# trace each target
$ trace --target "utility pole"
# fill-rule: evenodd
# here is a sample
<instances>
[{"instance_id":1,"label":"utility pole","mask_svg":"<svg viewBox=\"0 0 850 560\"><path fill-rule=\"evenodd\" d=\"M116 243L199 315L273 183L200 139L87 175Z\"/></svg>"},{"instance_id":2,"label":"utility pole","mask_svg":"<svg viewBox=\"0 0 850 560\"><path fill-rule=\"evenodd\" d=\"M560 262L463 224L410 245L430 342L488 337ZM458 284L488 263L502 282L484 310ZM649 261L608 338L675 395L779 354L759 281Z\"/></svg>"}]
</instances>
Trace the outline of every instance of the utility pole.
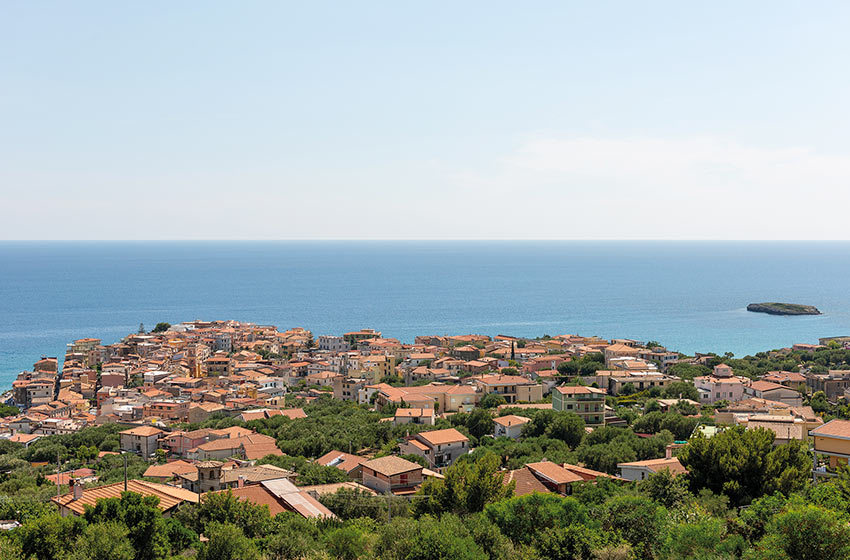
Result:
<instances>
[{"instance_id":1,"label":"utility pole","mask_svg":"<svg viewBox=\"0 0 850 560\"><path fill-rule=\"evenodd\" d=\"M61 470L60 455L57 449L57 482L56 480L57 488L57 498L61 497Z\"/></svg>"}]
</instances>

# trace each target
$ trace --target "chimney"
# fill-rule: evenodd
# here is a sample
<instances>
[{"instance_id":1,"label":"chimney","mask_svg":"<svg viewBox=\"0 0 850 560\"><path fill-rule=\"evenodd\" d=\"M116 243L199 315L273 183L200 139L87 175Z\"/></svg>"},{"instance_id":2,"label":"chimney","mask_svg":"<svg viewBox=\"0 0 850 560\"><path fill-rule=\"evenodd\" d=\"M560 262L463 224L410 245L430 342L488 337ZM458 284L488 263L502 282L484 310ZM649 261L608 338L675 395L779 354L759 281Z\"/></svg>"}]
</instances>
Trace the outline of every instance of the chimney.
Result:
<instances>
[{"instance_id":1,"label":"chimney","mask_svg":"<svg viewBox=\"0 0 850 560\"><path fill-rule=\"evenodd\" d=\"M75 479L70 479L70 483L72 487L74 500L78 500L82 499L83 495L83 485L79 480Z\"/></svg>"},{"instance_id":2,"label":"chimney","mask_svg":"<svg viewBox=\"0 0 850 560\"><path fill-rule=\"evenodd\" d=\"M245 479L243 475L239 475L237 481L237 486L238 488L242 488L244 487Z\"/></svg>"},{"instance_id":3,"label":"chimney","mask_svg":"<svg viewBox=\"0 0 850 560\"><path fill-rule=\"evenodd\" d=\"M672 447L671 445L667 445L665 448L665 459L671 459L672 457Z\"/></svg>"}]
</instances>

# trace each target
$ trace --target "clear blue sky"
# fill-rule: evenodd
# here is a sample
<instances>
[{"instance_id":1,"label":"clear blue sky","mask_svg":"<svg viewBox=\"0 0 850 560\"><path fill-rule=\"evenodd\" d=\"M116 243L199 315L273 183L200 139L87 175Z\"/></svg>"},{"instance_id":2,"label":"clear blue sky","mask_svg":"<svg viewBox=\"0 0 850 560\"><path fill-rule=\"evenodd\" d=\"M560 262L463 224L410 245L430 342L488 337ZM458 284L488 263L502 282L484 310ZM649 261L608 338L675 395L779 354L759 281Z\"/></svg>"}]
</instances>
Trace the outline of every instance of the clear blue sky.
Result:
<instances>
[{"instance_id":1,"label":"clear blue sky","mask_svg":"<svg viewBox=\"0 0 850 560\"><path fill-rule=\"evenodd\" d=\"M0 239L576 238L847 239L850 198L850 32L850 2L717 1L709 2L484 2L3 2L0 10Z\"/></svg>"}]
</instances>

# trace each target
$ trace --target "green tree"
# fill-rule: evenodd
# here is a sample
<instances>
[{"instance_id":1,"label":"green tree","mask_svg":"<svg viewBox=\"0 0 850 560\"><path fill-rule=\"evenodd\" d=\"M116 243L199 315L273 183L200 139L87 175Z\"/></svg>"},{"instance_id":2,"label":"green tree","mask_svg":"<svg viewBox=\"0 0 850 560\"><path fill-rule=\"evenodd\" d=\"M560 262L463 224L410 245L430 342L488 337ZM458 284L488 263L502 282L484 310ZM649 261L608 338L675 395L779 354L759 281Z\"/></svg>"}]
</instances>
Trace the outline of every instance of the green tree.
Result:
<instances>
[{"instance_id":1,"label":"green tree","mask_svg":"<svg viewBox=\"0 0 850 560\"><path fill-rule=\"evenodd\" d=\"M574 498L548 493L534 493L511 498L490 504L484 510L485 515L498 526L502 533L517 543L530 544L538 533L554 531L575 524L587 524L588 518L585 508Z\"/></svg>"},{"instance_id":2,"label":"green tree","mask_svg":"<svg viewBox=\"0 0 850 560\"><path fill-rule=\"evenodd\" d=\"M595 551L602 547L607 541L600 532L585 525L576 524L557 530L544 532L539 535L536 541L535 546L542 560L583 560L593 558Z\"/></svg>"},{"instance_id":3,"label":"green tree","mask_svg":"<svg viewBox=\"0 0 850 560\"><path fill-rule=\"evenodd\" d=\"M684 476L672 474L669 469L662 469L661 471L653 474L639 484L639 491L653 500L667 508L673 508L681 505L691 499L691 495L688 490L688 484Z\"/></svg>"},{"instance_id":4,"label":"green tree","mask_svg":"<svg viewBox=\"0 0 850 560\"><path fill-rule=\"evenodd\" d=\"M0 404L0 417L5 417L18 415L21 411L15 406L13 406L4 404Z\"/></svg>"},{"instance_id":5,"label":"green tree","mask_svg":"<svg viewBox=\"0 0 850 560\"><path fill-rule=\"evenodd\" d=\"M797 440L793 440L785 444L774 447L765 459L763 492L768 493L778 492L787 495L804 489L811 474L812 463L809 453L807 443Z\"/></svg>"},{"instance_id":6,"label":"green tree","mask_svg":"<svg viewBox=\"0 0 850 560\"><path fill-rule=\"evenodd\" d=\"M569 377L579 374L579 363L572 361L561 362L557 367L557 370L560 375Z\"/></svg>"},{"instance_id":7,"label":"green tree","mask_svg":"<svg viewBox=\"0 0 850 560\"><path fill-rule=\"evenodd\" d=\"M465 424L471 436L479 439L486 435L493 433L493 419L492 415L489 411L482 408L476 408L467 415Z\"/></svg>"},{"instance_id":8,"label":"green tree","mask_svg":"<svg viewBox=\"0 0 850 560\"><path fill-rule=\"evenodd\" d=\"M623 495L611 498L604 504L600 515L603 527L607 531L611 531L621 536L626 542L632 546L639 558L654 558L664 532L666 521L666 516L663 508L650 499L641 496Z\"/></svg>"},{"instance_id":9,"label":"green tree","mask_svg":"<svg viewBox=\"0 0 850 560\"><path fill-rule=\"evenodd\" d=\"M159 498L152 496L144 496L131 492L123 492L120 498L111 498L99 500L94 508L87 506L84 516L86 521L90 523L102 523L116 521L124 524L129 530L128 537L136 552L135 559L140 560L154 560L168 557L170 549L168 538L168 531L163 517L158 508Z\"/></svg>"},{"instance_id":10,"label":"green tree","mask_svg":"<svg viewBox=\"0 0 850 560\"><path fill-rule=\"evenodd\" d=\"M355 560L365 556L370 547L370 542L369 535L359 527L352 525L345 525L345 526L333 529L327 532L324 536L327 549L331 556L339 560Z\"/></svg>"},{"instance_id":11,"label":"green tree","mask_svg":"<svg viewBox=\"0 0 850 560\"><path fill-rule=\"evenodd\" d=\"M21 549L25 557L37 560L53 560L61 557L68 547L72 543L82 534L86 526L86 521L76 516L62 517L55 512L45 516L32 519L19 528L15 530L16 536L21 545Z\"/></svg>"},{"instance_id":12,"label":"green tree","mask_svg":"<svg viewBox=\"0 0 850 560\"><path fill-rule=\"evenodd\" d=\"M159 333L167 331L171 326L169 323L165 322L160 322L156 324L154 328L151 332L154 333Z\"/></svg>"},{"instance_id":13,"label":"green tree","mask_svg":"<svg viewBox=\"0 0 850 560\"><path fill-rule=\"evenodd\" d=\"M383 496L377 496L369 492L353 489L343 488L334 493L321 496L318 500L341 519L345 520L366 517L379 521L386 520L388 514L387 510L388 502ZM393 509L392 516L408 516L408 505L406 500L394 500L391 502Z\"/></svg>"},{"instance_id":14,"label":"green tree","mask_svg":"<svg viewBox=\"0 0 850 560\"><path fill-rule=\"evenodd\" d=\"M582 440L585 434L585 423L581 417L574 413L565 412L556 415L546 428L544 433L547 437L563 441L572 448L576 447Z\"/></svg>"},{"instance_id":15,"label":"green tree","mask_svg":"<svg viewBox=\"0 0 850 560\"><path fill-rule=\"evenodd\" d=\"M199 504L181 508L177 514L178 520L199 534L206 534L210 525L216 523L220 525L233 524L241 528L245 535L249 538L261 537L268 533L271 523L271 518L268 506L255 504L247 501L240 501L231 491L215 493L208 493L204 495Z\"/></svg>"},{"instance_id":16,"label":"green tree","mask_svg":"<svg viewBox=\"0 0 850 560\"><path fill-rule=\"evenodd\" d=\"M320 535L315 523L302 517L298 514L286 512L277 515L274 519L274 526L264 545L264 549L268 560L299 560L306 557L310 552L318 547L316 539Z\"/></svg>"},{"instance_id":17,"label":"green tree","mask_svg":"<svg viewBox=\"0 0 850 560\"><path fill-rule=\"evenodd\" d=\"M767 526L765 537L760 540L754 548L745 555L745 560L771 560L775 559L796 560L831 560L841 558L850 558L850 528L845 519L836 516L834 512L812 505L802 505L777 514Z\"/></svg>"},{"instance_id":18,"label":"green tree","mask_svg":"<svg viewBox=\"0 0 850 560\"><path fill-rule=\"evenodd\" d=\"M699 402L699 393L694 384L687 382L673 382L666 386L662 390L662 395L668 398L688 399Z\"/></svg>"},{"instance_id":19,"label":"green tree","mask_svg":"<svg viewBox=\"0 0 850 560\"><path fill-rule=\"evenodd\" d=\"M171 553L176 555L189 548L197 548L198 542L198 535L178 521L175 517L165 518L165 524L167 539L170 544Z\"/></svg>"},{"instance_id":20,"label":"green tree","mask_svg":"<svg viewBox=\"0 0 850 560\"><path fill-rule=\"evenodd\" d=\"M261 558L259 551L255 545L238 526L228 523L213 522L207 528L207 536L209 540L200 550L197 556L197 560L257 560Z\"/></svg>"},{"instance_id":21,"label":"green tree","mask_svg":"<svg viewBox=\"0 0 850 560\"><path fill-rule=\"evenodd\" d=\"M26 560L20 545L17 541L10 539L0 539L0 558L7 560Z\"/></svg>"},{"instance_id":22,"label":"green tree","mask_svg":"<svg viewBox=\"0 0 850 560\"><path fill-rule=\"evenodd\" d=\"M661 556L670 560L681 559L706 560L730 560L740 557L740 552L746 545L738 534L727 539L724 520L713 518L701 517L690 523L681 523L671 526L665 535L664 552Z\"/></svg>"},{"instance_id":23,"label":"green tree","mask_svg":"<svg viewBox=\"0 0 850 560\"><path fill-rule=\"evenodd\" d=\"M486 409L493 408L507 403L506 399L501 395L494 393L489 393L482 397L479 403L479 406Z\"/></svg>"},{"instance_id":24,"label":"green tree","mask_svg":"<svg viewBox=\"0 0 850 560\"><path fill-rule=\"evenodd\" d=\"M417 494L428 498L415 500L415 512L420 515L426 513L438 514L451 512L461 514L465 514L482 511L487 504L507 498L513 494L514 483L503 485L503 473L499 472L500 458L492 453L486 453L475 459L463 458L446 470L445 479L428 478L423 483Z\"/></svg>"},{"instance_id":25,"label":"green tree","mask_svg":"<svg viewBox=\"0 0 850 560\"><path fill-rule=\"evenodd\" d=\"M96 459L99 451L96 446L89 446L81 445L76 449L75 455L78 461L85 464L92 460Z\"/></svg>"},{"instance_id":26,"label":"green tree","mask_svg":"<svg viewBox=\"0 0 850 560\"><path fill-rule=\"evenodd\" d=\"M791 491L801 488L805 483L809 461L808 455L803 445L797 444L773 447L774 433L764 429L748 430L737 426L718 433L709 439L700 433L692 438L687 446L679 453L678 458L690 472L691 488L696 491L707 488L716 493L722 493L729 497L734 505L748 504L754 499L772 491Z\"/></svg>"},{"instance_id":27,"label":"green tree","mask_svg":"<svg viewBox=\"0 0 850 560\"><path fill-rule=\"evenodd\" d=\"M128 528L119 522L102 522L88 525L85 530L75 542L67 559L72 560L101 560L105 559L114 560L133 560L135 556L135 551L128 537Z\"/></svg>"},{"instance_id":28,"label":"green tree","mask_svg":"<svg viewBox=\"0 0 850 560\"><path fill-rule=\"evenodd\" d=\"M632 445L628 442L621 439L607 443L602 443L591 445L587 445L583 444L577 448L576 452L580 461L585 464L588 468L611 474L616 474L618 470L617 464L625 462L630 462L638 460L637 453Z\"/></svg>"},{"instance_id":29,"label":"green tree","mask_svg":"<svg viewBox=\"0 0 850 560\"><path fill-rule=\"evenodd\" d=\"M379 533L374 556L383 560L487 560L488 555L476 540L465 522L453 515L444 515L439 518L425 516L416 521L409 519L393 519L391 523L382 526ZM488 557L499 558L498 553Z\"/></svg>"}]
</instances>

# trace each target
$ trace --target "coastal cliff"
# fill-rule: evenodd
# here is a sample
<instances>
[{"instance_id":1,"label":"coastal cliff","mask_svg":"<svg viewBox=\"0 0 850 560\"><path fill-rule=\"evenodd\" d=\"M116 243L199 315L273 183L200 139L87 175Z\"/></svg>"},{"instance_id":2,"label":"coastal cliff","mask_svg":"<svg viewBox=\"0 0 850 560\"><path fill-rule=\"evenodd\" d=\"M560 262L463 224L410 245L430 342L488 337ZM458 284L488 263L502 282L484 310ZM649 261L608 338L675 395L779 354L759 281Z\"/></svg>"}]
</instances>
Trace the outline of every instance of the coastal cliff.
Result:
<instances>
[{"instance_id":1,"label":"coastal cliff","mask_svg":"<svg viewBox=\"0 0 850 560\"><path fill-rule=\"evenodd\" d=\"M786 303L768 302L762 303L752 303L747 306L747 311L764 313L776 315L820 315L821 313L815 306Z\"/></svg>"}]
</instances>

